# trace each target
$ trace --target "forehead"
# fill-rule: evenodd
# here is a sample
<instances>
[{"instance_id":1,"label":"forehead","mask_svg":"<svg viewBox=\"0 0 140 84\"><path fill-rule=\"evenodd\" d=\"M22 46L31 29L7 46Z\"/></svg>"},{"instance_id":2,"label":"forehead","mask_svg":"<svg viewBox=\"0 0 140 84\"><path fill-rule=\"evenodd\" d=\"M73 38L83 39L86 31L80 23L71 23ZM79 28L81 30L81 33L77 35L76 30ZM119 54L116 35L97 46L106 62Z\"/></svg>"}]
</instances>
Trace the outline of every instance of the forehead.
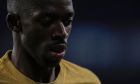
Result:
<instances>
[{"instance_id":1,"label":"forehead","mask_svg":"<svg viewBox=\"0 0 140 84\"><path fill-rule=\"evenodd\" d=\"M74 12L73 7L72 0L31 0L27 1L26 5L27 3L29 8L28 9L26 8L29 12L30 10L31 15L32 14L36 13L35 14L42 12L53 13L61 13L59 14L63 13L67 13L68 12L73 13Z\"/></svg>"},{"instance_id":2,"label":"forehead","mask_svg":"<svg viewBox=\"0 0 140 84\"><path fill-rule=\"evenodd\" d=\"M64 6L71 5L72 5L72 0L28 0L30 1L26 1L32 6L37 7L41 7L52 6L53 5L57 6L64 5L62 6L66 5Z\"/></svg>"}]
</instances>

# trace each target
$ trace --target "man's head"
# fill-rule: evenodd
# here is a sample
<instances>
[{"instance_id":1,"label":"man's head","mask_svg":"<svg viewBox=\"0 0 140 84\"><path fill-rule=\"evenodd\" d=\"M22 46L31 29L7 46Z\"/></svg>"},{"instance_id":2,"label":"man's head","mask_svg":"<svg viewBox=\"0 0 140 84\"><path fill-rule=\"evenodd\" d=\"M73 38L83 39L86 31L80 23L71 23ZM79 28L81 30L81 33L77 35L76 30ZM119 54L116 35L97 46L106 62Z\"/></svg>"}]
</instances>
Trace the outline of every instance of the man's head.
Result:
<instances>
[{"instance_id":1,"label":"man's head","mask_svg":"<svg viewBox=\"0 0 140 84\"><path fill-rule=\"evenodd\" d=\"M58 63L65 54L66 49L67 45L67 40L69 36L71 30L74 13L72 2L72 0L8 0L7 3L7 8L9 13L7 17L7 20L9 28L11 28L13 32L14 47L20 48L21 52L23 53L23 52L27 54L28 55L39 64L43 66L47 65L46 64L50 65Z\"/></svg>"}]
</instances>

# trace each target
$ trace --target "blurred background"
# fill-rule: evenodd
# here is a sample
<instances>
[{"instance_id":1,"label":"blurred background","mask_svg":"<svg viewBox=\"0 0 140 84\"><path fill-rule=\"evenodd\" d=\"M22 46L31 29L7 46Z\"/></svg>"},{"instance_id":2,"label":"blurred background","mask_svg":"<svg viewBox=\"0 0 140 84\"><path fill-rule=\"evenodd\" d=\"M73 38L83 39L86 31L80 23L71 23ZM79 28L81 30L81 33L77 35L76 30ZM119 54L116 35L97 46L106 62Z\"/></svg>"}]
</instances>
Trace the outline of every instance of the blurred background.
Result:
<instances>
[{"instance_id":1,"label":"blurred background","mask_svg":"<svg viewBox=\"0 0 140 84\"><path fill-rule=\"evenodd\" d=\"M73 0L74 4L75 12L76 12L75 19L73 23L73 28L69 41L69 47L68 52L65 58L73 62L89 69L93 71L98 75L102 82L102 84L140 84L140 30L140 3L134 0L80 0ZM11 33L7 27L5 21L6 13L7 15L6 8L6 0L0 0L0 56L2 56L7 50L12 49L12 38Z\"/></svg>"}]
</instances>

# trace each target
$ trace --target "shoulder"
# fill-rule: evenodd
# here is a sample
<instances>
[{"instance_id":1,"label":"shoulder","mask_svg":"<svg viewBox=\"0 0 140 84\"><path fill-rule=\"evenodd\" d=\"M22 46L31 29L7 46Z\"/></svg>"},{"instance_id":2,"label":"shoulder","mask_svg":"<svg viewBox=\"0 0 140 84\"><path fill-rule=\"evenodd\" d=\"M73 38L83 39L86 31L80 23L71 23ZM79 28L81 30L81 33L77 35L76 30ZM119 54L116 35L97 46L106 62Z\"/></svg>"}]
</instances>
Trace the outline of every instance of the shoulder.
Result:
<instances>
[{"instance_id":1,"label":"shoulder","mask_svg":"<svg viewBox=\"0 0 140 84\"><path fill-rule=\"evenodd\" d=\"M0 73L4 67L4 63L6 56L2 56L0 59Z\"/></svg>"},{"instance_id":2,"label":"shoulder","mask_svg":"<svg viewBox=\"0 0 140 84\"><path fill-rule=\"evenodd\" d=\"M6 52L5 55L4 54L1 58L0 56L0 72L4 67L5 65L6 67L6 64L9 60L8 54L12 53L11 52L11 50L10 50Z\"/></svg>"},{"instance_id":3,"label":"shoulder","mask_svg":"<svg viewBox=\"0 0 140 84\"><path fill-rule=\"evenodd\" d=\"M73 76L82 77L83 80L83 78L91 80L97 83L94 84L101 84L99 79L94 72L93 72L88 69L75 64L66 60L62 60L61 63L61 64L63 67L64 68L65 68L67 72L69 72L70 75L73 74L75 75Z\"/></svg>"},{"instance_id":4,"label":"shoulder","mask_svg":"<svg viewBox=\"0 0 140 84\"><path fill-rule=\"evenodd\" d=\"M11 75L8 71L6 67L5 69L8 58L7 53L5 55L0 58L0 84L3 83L1 84L5 84L6 81L7 83L6 84L8 83L7 80L11 80L10 75Z\"/></svg>"},{"instance_id":5,"label":"shoulder","mask_svg":"<svg viewBox=\"0 0 140 84\"><path fill-rule=\"evenodd\" d=\"M4 74L5 73L7 69L5 69L7 63L9 59L8 57L8 53L11 51L9 51L5 53L5 55L0 58L0 74L1 74L0 76L2 76L3 73ZM7 71L7 73L8 73L8 72Z\"/></svg>"},{"instance_id":6,"label":"shoulder","mask_svg":"<svg viewBox=\"0 0 140 84\"><path fill-rule=\"evenodd\" d=\"M9 67L10 69L9 64L10 63L9 56L7 55L11 54L11 51L10 50L6 52L5 55L3 55L0 59L0 77L4 77L6 75L10 74L9 71Z\"/></svg>"},{"instance_id":7,"label":"shoulder","mask_svg":"<svg viewBox=\"0 0 140 84\"><path fill-rule=\"evenodd\" d=\"M3 67L2 63L2 59L0 57L0 73Z\"/></svg>"}]
</instances>

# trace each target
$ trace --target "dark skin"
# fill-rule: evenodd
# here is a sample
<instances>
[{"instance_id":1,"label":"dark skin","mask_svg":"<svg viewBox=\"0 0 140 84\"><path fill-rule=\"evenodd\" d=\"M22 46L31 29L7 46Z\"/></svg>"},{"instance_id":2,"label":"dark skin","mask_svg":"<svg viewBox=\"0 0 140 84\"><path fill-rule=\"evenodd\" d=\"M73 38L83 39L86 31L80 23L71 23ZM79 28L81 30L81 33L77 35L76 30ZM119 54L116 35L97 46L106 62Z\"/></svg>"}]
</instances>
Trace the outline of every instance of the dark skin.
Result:
<instances>
[{"instance_id":1,"label":"dark skin","mask_svg":"<svg viewBox=\"0 0 140 84\"><path fill-rule=\"evenodd\" d=\"M72 25L72 21L74 16L74 12L72 2L71 0L38 0L37 2L33 2L38 4L40 5L31 5L32 10L30 14L25 14L21 12L16 14L9 14L7 17L7 21L9 26L12 30L13 38L13 48L12 53L10 57L11 60L20 72L21 72L28 77L35 81L40 82L46 82L46 83L54 81L57 77L59 73L60 69L59 63L65 54L67 46L67 41L70 34L71 29ZM39 2L43 2L44 3L39 3Z\"/></svg>"}]
</instances>

